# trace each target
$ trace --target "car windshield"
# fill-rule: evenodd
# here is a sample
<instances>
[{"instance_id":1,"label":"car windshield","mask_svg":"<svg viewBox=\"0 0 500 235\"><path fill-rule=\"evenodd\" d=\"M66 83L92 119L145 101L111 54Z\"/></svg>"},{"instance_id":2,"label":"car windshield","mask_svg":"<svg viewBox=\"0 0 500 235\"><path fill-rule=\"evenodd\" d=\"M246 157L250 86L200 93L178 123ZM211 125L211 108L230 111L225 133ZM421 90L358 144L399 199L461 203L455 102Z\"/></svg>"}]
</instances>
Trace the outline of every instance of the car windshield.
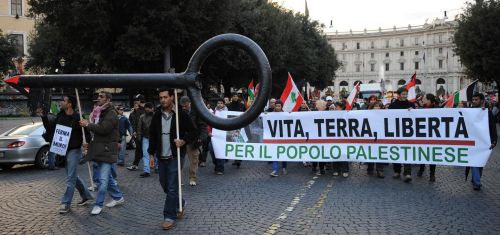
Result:
<instances>
[{"instance_id":1,"label":"car windshield","mask_svg":"<svg viewBox=\"0 0 500 235\"><path fill-rule=\"evenodd\" d=\"M36 130L42 125L40 124L31 124L27 125L22 125L17 127L6 133L5 132L5 136L12 136L25 135L29 135Z\"/></svg>"}]
</instances>

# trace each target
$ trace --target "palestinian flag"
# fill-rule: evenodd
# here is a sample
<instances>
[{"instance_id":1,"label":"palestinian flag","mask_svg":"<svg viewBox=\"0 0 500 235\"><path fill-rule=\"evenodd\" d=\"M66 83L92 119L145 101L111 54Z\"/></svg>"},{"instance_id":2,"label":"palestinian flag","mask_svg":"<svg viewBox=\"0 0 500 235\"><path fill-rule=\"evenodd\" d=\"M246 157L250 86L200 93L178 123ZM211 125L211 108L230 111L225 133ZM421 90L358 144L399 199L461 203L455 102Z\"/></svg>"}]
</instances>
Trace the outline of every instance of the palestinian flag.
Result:
<instances>
[{"instance_id":1,"label":"palestinian flag","mask_svg":"<svg viewBox=\"0 0 500 235\"><path fill-rule=\"evenodd\" d=\"M253 78L251 82L248 86L248 90L247 88L248 93L246 105L246 109L248 109L251 105L253 102L255 98L255 89L253 83Z\"/></svg>"},{"instance_id":2,"label":"palestinian flag","mask_svg":"<svg viewBox=\"0 0 500 235\"><path fill-rule=\"evenodd\" d=\"M451 96L450 96L446 102L444 107L448 108L452 108L456 106L459 102L464 101L472 101L472 97L474 93L478 80L476 80L470 84L466 87L461 90L456 92Z\"/></svg>"}]
</instances>

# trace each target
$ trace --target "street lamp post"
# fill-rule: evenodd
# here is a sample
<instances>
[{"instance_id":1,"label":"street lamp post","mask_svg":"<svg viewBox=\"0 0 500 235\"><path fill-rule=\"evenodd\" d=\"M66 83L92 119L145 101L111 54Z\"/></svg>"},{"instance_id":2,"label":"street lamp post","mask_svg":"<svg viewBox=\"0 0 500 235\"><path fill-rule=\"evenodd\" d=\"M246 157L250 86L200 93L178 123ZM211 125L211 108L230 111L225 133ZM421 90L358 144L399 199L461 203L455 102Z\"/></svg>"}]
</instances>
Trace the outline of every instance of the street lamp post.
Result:
<instances>
[{"instance_id":1,"label":"street lamp post","mask_svg":"<svg viewBox=\"0 0 500 235\"><path fill-rule=\"evenodd\" d=\"M61 68L60 74L64 74L64 69L66 62L66 61L63 56L59 61L59 64ZM62 96L64 92L64 88L61 88L61 96Z\"/></svg>"}]
</instances>

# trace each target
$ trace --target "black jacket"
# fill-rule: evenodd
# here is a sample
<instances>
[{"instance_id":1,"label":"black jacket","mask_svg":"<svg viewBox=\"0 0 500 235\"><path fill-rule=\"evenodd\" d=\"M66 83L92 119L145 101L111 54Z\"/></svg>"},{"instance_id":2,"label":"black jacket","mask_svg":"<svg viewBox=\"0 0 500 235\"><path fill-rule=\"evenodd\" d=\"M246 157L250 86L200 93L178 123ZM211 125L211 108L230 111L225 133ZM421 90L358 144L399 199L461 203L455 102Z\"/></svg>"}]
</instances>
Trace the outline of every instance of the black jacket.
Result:
<instances>
[{"instance_id":1,"label":"black jacket","mask_svg":"<svg viewBox=\"0 0 500 235\"><path fill-rule=\"evenodd\" d=\"M198 147L204 142L208 139L208 132L206 123L204 122L200 119L198 114L195 109L191 108L192 109L188 112L187 110L182 110L188 115L191 120L193 126L196 130L196 132L194 136L196 137L193 143L193 147Z\"/></svg>"},{"instance_id":2,"label":"black jacket","mask_svg":"<svg viewBox=\"0 0 500 235\"><path fill-rule=\"evenodd\" d=\"M112 163L116 163L119 149L118 148L119 141L120 137L119 130L119 122L115 108L111 103L101 110L100 116L97 124L90 123L85 129L89 130L93 132L93 139L89 144L88 157L92 160L98 162Z\"/></svg>"},{"instance_id":3,"label":"black jacket","mask_svg":"<svg viewBox=\"0 0 500 235\"><path fill-rule=\"evenodd\" d=\"M145 113L145 109L143 107L139 107L139 109L135 110L135 109L131 112L129 116L129 120L132 125L133 131L136 132L138 131L138 126L140 118L141 115Z\"/></svg>"},{"instance_id":4,"label":"black jacket","mask_svg":"<svg viewBox=\"0 0 500 235\"><path fill-rule=\"evenodd\" d=\"M395 100L394 102L389 105L388 109L403 109L416 108L414 103L410 102L406 100L406 101Z\"/></svg>"},{"instance_id":5,"label":"black jacket","mask_svg":"<svg viewBox=\"0 0 500 235\"><path fill-rule=\"evenodd\" d=\"M161 125L162 119L162 113L161 107L156 110L153 116L151 123L150 129L150 133L148 153L152 155L156 154L160 159L161 155L162 145L162 129ZM185 112L181 111L179 113L179 139L183 140L187 143L180 148L181 152L180 154L182 158L186 152L186 145L193 142L196 139L195 135L196 131L188 115ZM176 132L175 112L172 111L173 115L171 120L170 133L170 144L173 157L177 157L177 149L175 144L174 139L177 139Z\"/></svg>"},{"instance_id":6,"label":"black jacket","mask_svg":"<svg viewBox=\"0 0 500 235\"><path fill-rule=\"evenodd\" d=\"M66 126L72 128L71 134L68 146L68 150L74 149L81 148L83 140L82 129L79 124L80 119L79 115L76 111L71 115L66 115L65 111L60 111L54 119L50 118L47 116L41 116L44 127L47 131L42 135L47 142L51 143L55 132L55 128L57 124ZM89 134L90 133L86 132L86 139L89 140Z\"/></svg>"},{"instance_id":7,"label":"black jacket","mask_svg":"<svg viewBox=\"0 0 500 235\"><path fill-rule=\"evenodd\" d=\"M228 110L230 111L234 111L245 112L246 108L245 109L245 105L240 102L235 102L231 101L227 106Z\"/></svg>"}]
</instances>

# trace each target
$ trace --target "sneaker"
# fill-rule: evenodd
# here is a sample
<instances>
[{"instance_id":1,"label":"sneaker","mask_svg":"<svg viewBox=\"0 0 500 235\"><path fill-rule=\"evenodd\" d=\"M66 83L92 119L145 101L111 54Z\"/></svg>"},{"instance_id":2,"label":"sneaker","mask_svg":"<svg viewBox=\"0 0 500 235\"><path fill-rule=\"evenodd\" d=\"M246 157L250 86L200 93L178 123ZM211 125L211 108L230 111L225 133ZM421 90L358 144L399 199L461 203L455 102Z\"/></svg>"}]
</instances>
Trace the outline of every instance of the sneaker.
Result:
<instances>
[{"instance_id":1,"label":"sneaker","mask_svg":"<svg viewBox=\"0 0 500 235\"><path fill-rule=\"evenodd\" d=\"M223 175L224 173L220 171L217 171L216 174L219 175Z\"/></svg>"},{"instance_id":2,"label":"sneaker","mask_svg":"<svg viewBox=\"0 0 500 235\"><path fill-rule=\"evenodd\" d=\"M404 182L407 183L411 182L412 180L412 179L411 175L406 175L405 178Z\"/></svg>"},{"instance_id":3,"label":"sneaker","mask_svg":"<svg viewBox=\"0 0 500 235\"><path fill-rule=\"evenodd\" d=\"M125 201L123 196L122 198L121 198L118 200L114 200L114 199L110 202L106 204L106 207L110 208L123 204Z\"/></svg>"},{"instance_id":4,"label":"sneaker","mask_svg":"<svg viewBox=\"0 0 500 235\"><path fill-rule=\"evenodd\" d=\"M349 175L349 173L347 172L345 172L341 175L345 178L347 178Z\"/></svg>"},{"instance_id":5,"label":"sneaker","mask_svg":"<svg viewBox=\"0 0 500 235\"><path fill-rule=\"evenodd\" d=\"M285 175L287 174L287 169L286 168L282 168L282 172L284 176Z\"/></svg>"},{"instance_id":6,"label":"sneaker","mask_svg":"<svg viewBox=\"0 0 500 235\"><path fill-rule=\"evenodd\" d=\"M150 175L150 173L144 172L140 174L141 179L142 178L149 177Z\"/></svg>"},{"instance_id":7,"label":"sneaker","mask_svg":"<svg viewBox=\"0 0 500 235\"><path fill-rule=\"evenodd\" d=\"M102 209L102 207L96 206L94 206L91 212L91 215L99 215L101 213Z\"/></svg>"},{"instance_id":8,"label":"sneaker","mask_svg":"<svg viewBox=\"0 0 500 235\"><path fill-rule=\"evenodd\" d=\"M429 181L431 182L435 182L435 175L430 175Z\"/></svg>"},{"instance_id":9,"label":"sneaker","mask_svg":"<svg viewBox=\"0 0 500 235\"><path fill-rule=\"evenodd\" d=\"M400 178L400 173L394 173L393 176L393 178Z\"/></svg>"},{"instance_id":10,"label":"sneaker","mask_svg":"<svg viewBox=\"0 0 500 235\"><path fill-rule=\"evenodd\" d=\"M93 198L85 198L83 199L79 202L76 204L79 206L84 206L90 203L91 203L92 199Z\"/></svg>"},{"instance_id":11,"label":"sneaker","mask_svg":"<svg viewBox=\"0 0 500 235\"><path fill-rule=\"evenodd\" d=\"M175 221L171 219L167 219L169 218L165 219L162 225L163 230L168 230L173 228L175 224Z\"/></svg>"},{"instance_id":12,"label":"sneaker","mask_svg":"<svg viewBox=\"0 0 500 235\"><path fill-rule=\"evenodd\" d=\"M192 186L196 186L197 185L196 181L192 180L191 179L189 185Z\"/></svg>"},{"instance_id":13,"label":"sneaker","mask_svg":"<svg viewBox=\"0 0 500 235\"><path fill-rule=\"evenodd\" d=\"M276 171L272 171L270 174L270 176L274 177L278 177L278 175Z\"/></svg>"},{"instance_id":14,"label":"sneaker","mask_svg":"<svg viewBox=\"0 0 500 235\"><path fill-rule=\"evenodd\" d=\"M67 204L61 204L59 208L59 214L65 214L69 212L70 210L70 206Z\"/></svg>"},{"instance_id":15,"label":"sneaker","mask_svg":"<svg viewBox=\"0 0 500 235\"><path fill-rule=\"evenodd\" d=\"M134 165L132 165L126 168L129 169L127 170L134 171L138 169L138 166Z\"/></svg>"},{"instance_id":16,"label":"sneaker","mask_svg":"<svg viewBox=\"0 0 500 235\"><path fill-rule=\"evenodd\" d=\"M333 176L339 176L339 172L335 171L334 173L333 171Z\"/></svg>"},{"instance_id":17,"label":"sneaker","mask_svg":"<svg viewBox=\"0 0 500 235\"><path fill-rule=\"evenodd\" d=\"M94 192L95 192L99 189L98 188L97 186L92 186L88 187L88 190Z\"/></svg>"},{"instance_id":18,"label":"sneaker","mask_svg":"<svg viewBox=\"0 0 500 235\"><path fill-rule=\"evenodd\" d=\"M206 163L205 162L201 162L199 165L199 167L206 167Z\"/></svg>"}]
</instances>

